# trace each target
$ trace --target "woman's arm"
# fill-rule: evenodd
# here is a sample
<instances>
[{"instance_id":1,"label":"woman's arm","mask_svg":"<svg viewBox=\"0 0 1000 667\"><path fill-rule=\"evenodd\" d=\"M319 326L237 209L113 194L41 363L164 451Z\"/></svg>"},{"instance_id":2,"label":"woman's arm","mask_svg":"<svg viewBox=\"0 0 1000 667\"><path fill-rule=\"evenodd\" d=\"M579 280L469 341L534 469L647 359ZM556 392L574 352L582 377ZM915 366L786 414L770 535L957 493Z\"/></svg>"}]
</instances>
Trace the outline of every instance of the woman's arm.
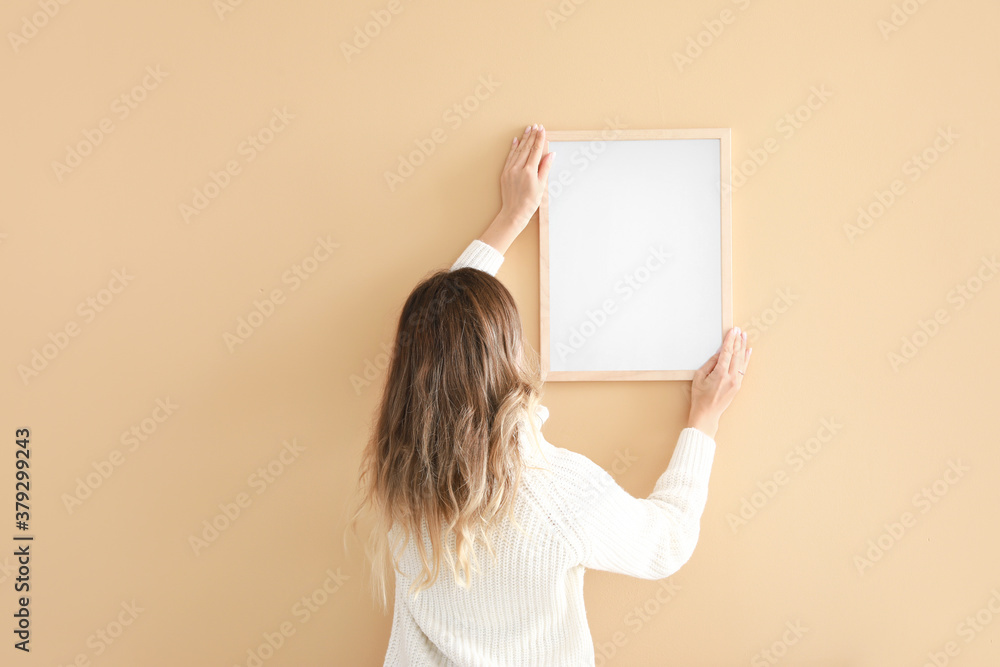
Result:
<instances>
[{"instance_id":1,"label":"woman's arm","mask_svg":"<svg viewBox=\"0 0 1000 667\"><path fill-rule=\"evenodd\" d=\"M576 543L583 567L624 574L645 579L662 579L679 570L691 557L699 539L701 518L707 501L709 480L716 447L715 440L696 428L685 428L681 432L669 465L656 481L653 492L646 498L634 497L622 488L608 472L582 454L563 454L554 470L555 476L562 484L561 494L567 497L563 505L569 512L563 519L569 528L571 544Z\"/></svg>"},{"instance_id":2,"label":"woman's arm","mask_svg":"<svg viewBox=\"0 0 1000 667\"><path fill-rule=\"evenodd\" d=\"M514 217L502 209L478 239L495 249L503 256L514 240L527 225L528 220L521 220Z\"/></svg>"},{"instance_id":3,"label":"woman's arm","mask_svg":"<svg viewBox=\"0 0 1000 667\"><path fill-rule=\"evenodd\" d=\"M514 138L501 174L501 186L502 206L500 211L479 238L472 242L451 269L469 266L495 273L503 259L503 255L533 216L539 205L547 183L547 179L554 153L542 154L547 145L544 126L535 125L527 127L522 138Z\"/></svg>"},{"instance_id":4,"label":"woman's arm","mask_svg":"<svg viewBox=\"0 0 1000 667\"><path fill-rule=\"evenodd\" d=\"M645 498L635 498L622 489L605 470L582 455L570 454L557 474L564 482L561 492L566 498L562 505L572 509L566 523L572 528L569 539L577 543L583 566L649 579L664 578L678 570L693 554L700 532L700 522L707 500L709 477L716 449L715 436L719 419L738 391L750 357L750 350L745 348L745 336L734 328L727 333L719 350L696 373L692 383L692 405L687 427L682 430L668 468L657 480L653 493Z\"/></svg>"}]
</instances>

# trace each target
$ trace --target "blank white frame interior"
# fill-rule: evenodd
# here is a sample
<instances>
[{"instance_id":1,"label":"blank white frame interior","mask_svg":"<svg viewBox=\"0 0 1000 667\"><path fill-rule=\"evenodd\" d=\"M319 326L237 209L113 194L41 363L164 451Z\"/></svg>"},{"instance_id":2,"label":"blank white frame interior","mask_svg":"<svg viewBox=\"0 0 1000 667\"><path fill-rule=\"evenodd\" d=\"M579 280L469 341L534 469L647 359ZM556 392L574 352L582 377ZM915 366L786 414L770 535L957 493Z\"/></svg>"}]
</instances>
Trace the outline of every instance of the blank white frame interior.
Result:
<instances>
[{"instance_id":1,"label":"blank white frame interior","mask_svg":"<svg viewBox=\"0 0 1000 667\"><path fill-rule=\"evenodd\" d=\"M540 314L542 371L545 380L690 380L697 369L719 349L725 331L732 327L731 240L731 130L727 128L650 130L546 131L550 150L556 153L540 208Z\"/></svg>"}]
</instances>

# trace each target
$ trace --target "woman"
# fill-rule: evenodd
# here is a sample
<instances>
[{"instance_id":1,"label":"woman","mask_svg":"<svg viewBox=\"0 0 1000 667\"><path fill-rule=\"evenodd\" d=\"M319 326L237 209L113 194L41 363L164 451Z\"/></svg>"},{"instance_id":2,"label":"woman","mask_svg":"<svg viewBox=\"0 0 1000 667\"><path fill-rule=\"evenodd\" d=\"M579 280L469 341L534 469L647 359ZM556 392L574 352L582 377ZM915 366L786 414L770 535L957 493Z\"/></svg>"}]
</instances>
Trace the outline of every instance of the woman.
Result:
<instances>
[{"instance_id":1,"label":"woman","mask_svg":"<svg viewBox=\"0 0 1000 667\"><path fill-rule=\"evenodd\" d=\"M416 286L403 306L384 390L361 470L362 501L351 525L366 508L376 519L367 554L373 559L374 589L384 608L388 570L395 570L395 612L384 665L594 665L595 655L584 608L583 579L586 567L649 579L662 579L677 571L691 556L698 538L716 444L714 440L720 416L737 393L751 353L738 329L729 330L719 351L697 371L691 387L691 408L670 462L647 499L635 498L622 489L606 471L584 456L548 443L539 431L549 412L539 402L541 383L537 363L525 357L519 315L509 291L494 277L508 248L539 206L554 153L545 153L544 127L532 126L513 141L501 175L502 209L479 239L473 240L449 271L439 271Z\"/></svg>"}]
</instances>

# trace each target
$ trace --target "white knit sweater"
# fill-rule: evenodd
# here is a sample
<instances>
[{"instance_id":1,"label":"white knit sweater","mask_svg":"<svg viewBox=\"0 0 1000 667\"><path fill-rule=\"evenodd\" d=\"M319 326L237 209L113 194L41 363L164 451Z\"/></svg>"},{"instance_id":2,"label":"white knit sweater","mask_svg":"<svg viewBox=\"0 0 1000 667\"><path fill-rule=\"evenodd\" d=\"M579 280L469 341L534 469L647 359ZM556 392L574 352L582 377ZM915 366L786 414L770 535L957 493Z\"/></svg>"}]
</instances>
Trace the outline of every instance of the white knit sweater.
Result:
<instances>
[{"instance_id":1,"label":"white knit sweater","mask_svg":"<svg viewBox=\"0 0 1000 667\"><path fill-rule=\"evenodd\" d=\"M630 495L602 468L583 455L553 445L540 437L540 452L525 435L521 445L526 466L513 511L524 533L504 521L494 536L495 561L480 547L476 551L481 571L474 575L470 590L458 586L445 560L436 583L413 598L407 592L421 566L413 541L405 547L399 566L406 574L396 574L394 617L384 665L566 666L579 667L595 664L595 653L584 606L583 583L585 568L615 572L645 579L662 579L677 571L690 558L697 543L716 442L697 428L683 428L668 467L659 477L651 494L643 500ZM451 268L468 266L495 274L505 258L495 248L475 239ZM535 418L539 427L548 418L548 410L541 406ZM425 550L431 548L425 535Z\"/></svg>"}]
</instances>

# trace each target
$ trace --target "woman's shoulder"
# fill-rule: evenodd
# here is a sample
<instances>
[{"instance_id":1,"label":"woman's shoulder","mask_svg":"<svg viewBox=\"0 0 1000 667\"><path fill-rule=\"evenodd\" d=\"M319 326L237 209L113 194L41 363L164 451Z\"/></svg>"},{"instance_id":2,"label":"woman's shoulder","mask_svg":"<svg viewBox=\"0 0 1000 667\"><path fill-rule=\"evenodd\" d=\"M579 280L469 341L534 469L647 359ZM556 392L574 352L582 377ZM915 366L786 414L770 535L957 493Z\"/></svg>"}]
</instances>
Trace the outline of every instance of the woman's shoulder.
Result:
<instances>
[{"instance_id":1,"label":"woman's shoulder","mask_svg":"<svg viewBox=\"0 0 1000 667\"><path fill-rule=\"evenodd\" d=\"M549 411L547 407L543 405L539 404L536 408L535 412L539 427L540 429L549 416Z\"/></svg>"},{"instance_id":2,"label":"woman's shoulder","mask_svg":"<svg viewBox=\"0 0 1000 667\"><path fill-rule=\"evenodd\" d=\"M549 411L547 407L539 404L535 410L535 422L538 427L537 447L529 436L524 438L526 458L529 466L542 469L548 472L561 472L563 477L569 474L599 475L604 469L583 454L556 445L550 442L541 431L542 426L547 420L549 416Z\"/></svg>"}]
</instances>

